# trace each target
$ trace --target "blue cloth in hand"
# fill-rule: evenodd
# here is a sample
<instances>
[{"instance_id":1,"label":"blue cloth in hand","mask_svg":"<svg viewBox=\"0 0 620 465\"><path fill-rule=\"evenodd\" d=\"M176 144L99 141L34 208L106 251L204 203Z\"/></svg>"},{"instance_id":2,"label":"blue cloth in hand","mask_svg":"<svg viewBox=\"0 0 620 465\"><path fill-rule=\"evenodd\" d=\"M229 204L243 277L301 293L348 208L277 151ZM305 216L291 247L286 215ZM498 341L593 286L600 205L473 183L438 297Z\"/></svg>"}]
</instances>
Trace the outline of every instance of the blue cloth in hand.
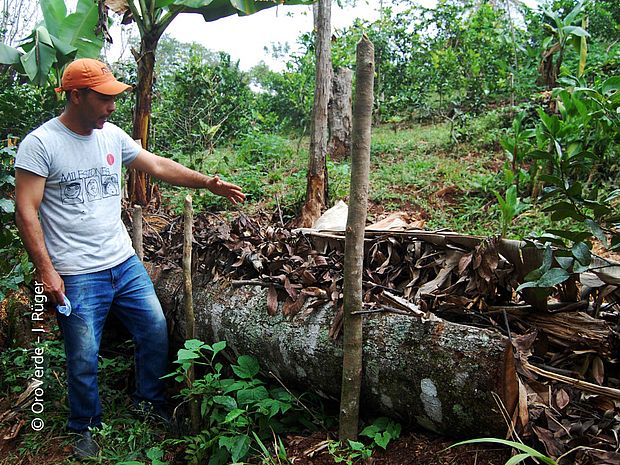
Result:
<instances>
[{"instance_id":1,"label":"blue cloth in hand","mask_svg":"<svg viewBox=\"0 0 620 465\"><path fill-rule=\"evenodd\" d=\"M63 296L64 300L64 305L57 304L57 310L62 314L66 316L70 316L72 309L71 304L69 300L66 296Z\"/></svg>"}]
</instances>

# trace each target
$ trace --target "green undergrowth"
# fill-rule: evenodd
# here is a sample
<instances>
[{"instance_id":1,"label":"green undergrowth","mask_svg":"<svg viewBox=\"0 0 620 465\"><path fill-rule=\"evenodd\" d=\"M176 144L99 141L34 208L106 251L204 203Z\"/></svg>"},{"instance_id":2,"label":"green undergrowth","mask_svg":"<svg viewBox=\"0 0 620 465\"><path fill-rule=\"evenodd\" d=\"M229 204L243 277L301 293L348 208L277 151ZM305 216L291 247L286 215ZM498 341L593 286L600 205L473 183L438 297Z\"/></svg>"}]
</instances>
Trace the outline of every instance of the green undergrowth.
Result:
<instances>
[{"instance_id":1,"label":"green undergrowth","mask_svg":"<svg viewBox=\"0 0 620 465\"><path fill-rule=\"evenodd\" d=\"M137 415L130 405L133 364L131 358L133 347L131 342L118 342L107 344L99 365L99 386L104 415L102 428L93 430L93 436L101 450L96 457L78 460L71 456L72 443L76 438L64 430L68 413L64 370L65 354L56 329L47 334L48 339L27 349L20 347L5 350L0 355L0 392L5 410L11 408L36 377L37 364L42 366L40 399L44 410L36 415L27 408L21 408L17 418L9 416L0 425L0 430L7 431L11 424L21 422L23 426L9 449L3 449L0 465L26 464L53 465L170 465L181 463L192 465L261 464L290 463L282 440L288 433L306 434L322 430L326 437L334 437L337 426L337 410L313 394L294 391L263 371L257 358L247 355L235 356L227 350L224 341L209 345L197 340L186 341L174 362L175 369L167 376L173 422L169 426L152 416ZM400 436L400 424L383 417L366 422L361 432L359 441L340 443L334 439L328 439L330 453L337 463L355 463L355 459L370 457L375 449L383 449ZM198 429L192 429L190 407L195 402L198 407ZM34 431L30 424L35 417L43 419L45 424L39 431ZM34 361L35 346L41 349L42 359ZM193 380L189 374L192 368L196 374Z\"/></svg>"},{"instance_id":2,"label":"green undergrowth","mask_svg":"<svg viewBox=\"0 0 620 465\"><path fill-rule=\"evenodd\" d=\"M395 130L389 125L373 128L372 136L369 199L369 220L377 220L391 212L404 211L414 220L424 220L427 229L445 229L467 234L486 235L498 234L502 231L501 216L495 192L505 191L507 184L504 173L505 157L499 147L499 138L505 131L499 118L486 115L470 122L467 131L463 130L455 136L455 129L448 124L421 125ZM277 135L252 132L230 147L218 149L202 156L173 154L173 158L183 163L199 160L203 171L241 185L248 198L241 208L249 214L259 211L271 213L274 222L279 222L281 216L285 223L297 215L305 197L308 144L308 139L296 140ZM552 224L542 210L546 206L529 199L523 199L523 210L511 220L506 230L508 237L516 238L541 233ZM192 192L196 209L217 210L230 208L226 200L206 192L165 186L163 190L165 203L181 213L185 194ZM341 199L347 201L350 178L350 160L335 161L328 159L330 205Z\"/></svg>"}]
</instances>

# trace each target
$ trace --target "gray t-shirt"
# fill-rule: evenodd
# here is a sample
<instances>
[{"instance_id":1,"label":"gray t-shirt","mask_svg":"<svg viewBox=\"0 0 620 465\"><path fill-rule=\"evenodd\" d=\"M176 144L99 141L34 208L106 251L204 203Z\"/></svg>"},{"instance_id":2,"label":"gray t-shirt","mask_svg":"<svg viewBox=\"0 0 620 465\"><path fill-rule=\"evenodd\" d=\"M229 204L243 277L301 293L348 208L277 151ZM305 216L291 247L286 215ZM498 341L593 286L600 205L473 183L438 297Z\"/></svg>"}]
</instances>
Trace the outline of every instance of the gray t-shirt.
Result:
<instances>
[{"instance_id":1,"label":"gray t-shirt","mask_svg":"<svg viewBox=\"0 0 620 465\"><path fill-rule=\"evenodd\" d=\"M77 275L105 270L121 263L134 254L130 238L121 220L121 163L126 164L134 160L142 148L121 129L107 121L101 130L95 129L89 137L76 134L63 125L57 117L41 126L25 137L18 149L15 162L16 167L46 178L45 189L39 212L47 250L57 272L62 275Z\"/></svg>"}]
</instances>

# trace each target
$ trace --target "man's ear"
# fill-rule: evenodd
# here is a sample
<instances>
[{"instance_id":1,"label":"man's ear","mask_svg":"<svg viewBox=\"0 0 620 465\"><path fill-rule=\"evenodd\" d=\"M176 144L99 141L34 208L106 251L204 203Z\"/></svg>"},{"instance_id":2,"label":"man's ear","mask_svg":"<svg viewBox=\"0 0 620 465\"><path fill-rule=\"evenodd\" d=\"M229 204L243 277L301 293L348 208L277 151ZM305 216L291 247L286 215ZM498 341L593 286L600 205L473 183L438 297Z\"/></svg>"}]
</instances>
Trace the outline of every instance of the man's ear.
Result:
<instances>
[{"instance_id":1,"label":"man's ear","mask_svg":"<svg viewBox=\"0 0 620 465\"><path fill-rule=\"evenodd\" d=\"M89 91L89 89L72 89L70 92L70 102L73 104L77 104L81 102Z\"/></svg>"},{"instance_id":2,"label":"man's ear","mask_svg":"<svg viewBox=\"0 0 620 465\"><path fill-rule=\"evenodd\" d=\"M75 104L79 103L81 96L79 90L75 89L73 89L69 91L69 99L70 103Z\"/></svg>"}]
</instances>

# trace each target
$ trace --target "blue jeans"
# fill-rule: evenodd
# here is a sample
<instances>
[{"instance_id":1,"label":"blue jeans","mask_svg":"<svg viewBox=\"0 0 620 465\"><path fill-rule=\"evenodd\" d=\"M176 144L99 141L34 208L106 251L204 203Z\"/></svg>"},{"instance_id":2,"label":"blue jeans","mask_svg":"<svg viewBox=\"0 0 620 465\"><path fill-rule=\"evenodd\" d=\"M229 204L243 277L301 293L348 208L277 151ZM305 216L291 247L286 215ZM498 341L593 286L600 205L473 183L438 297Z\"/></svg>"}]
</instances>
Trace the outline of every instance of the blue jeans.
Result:
<instances>
[{"instance_id":1,"label":"blue jeans","mask_svg":"<svg viewBox=\"0 0 620 465\"><path fill-rule=\"evenodd\" d=\"M168 344L166 320L150 279L139 259L135 255L124 262L108 270L80 275L62 276L65 286L65 293L72 305L72 312L68 317L57 312L64 339L67 367L68 396L70 411L68 429L77 432L101 425L101 405L99 397L97 376L98 368L98 355L104 323L110 310L116 314L132 335L136 346L135 351L136 383L133 402L147 401L159 406L165 402L165 386L160 377L167 373Z\"/></svg>"}]
</instances>

